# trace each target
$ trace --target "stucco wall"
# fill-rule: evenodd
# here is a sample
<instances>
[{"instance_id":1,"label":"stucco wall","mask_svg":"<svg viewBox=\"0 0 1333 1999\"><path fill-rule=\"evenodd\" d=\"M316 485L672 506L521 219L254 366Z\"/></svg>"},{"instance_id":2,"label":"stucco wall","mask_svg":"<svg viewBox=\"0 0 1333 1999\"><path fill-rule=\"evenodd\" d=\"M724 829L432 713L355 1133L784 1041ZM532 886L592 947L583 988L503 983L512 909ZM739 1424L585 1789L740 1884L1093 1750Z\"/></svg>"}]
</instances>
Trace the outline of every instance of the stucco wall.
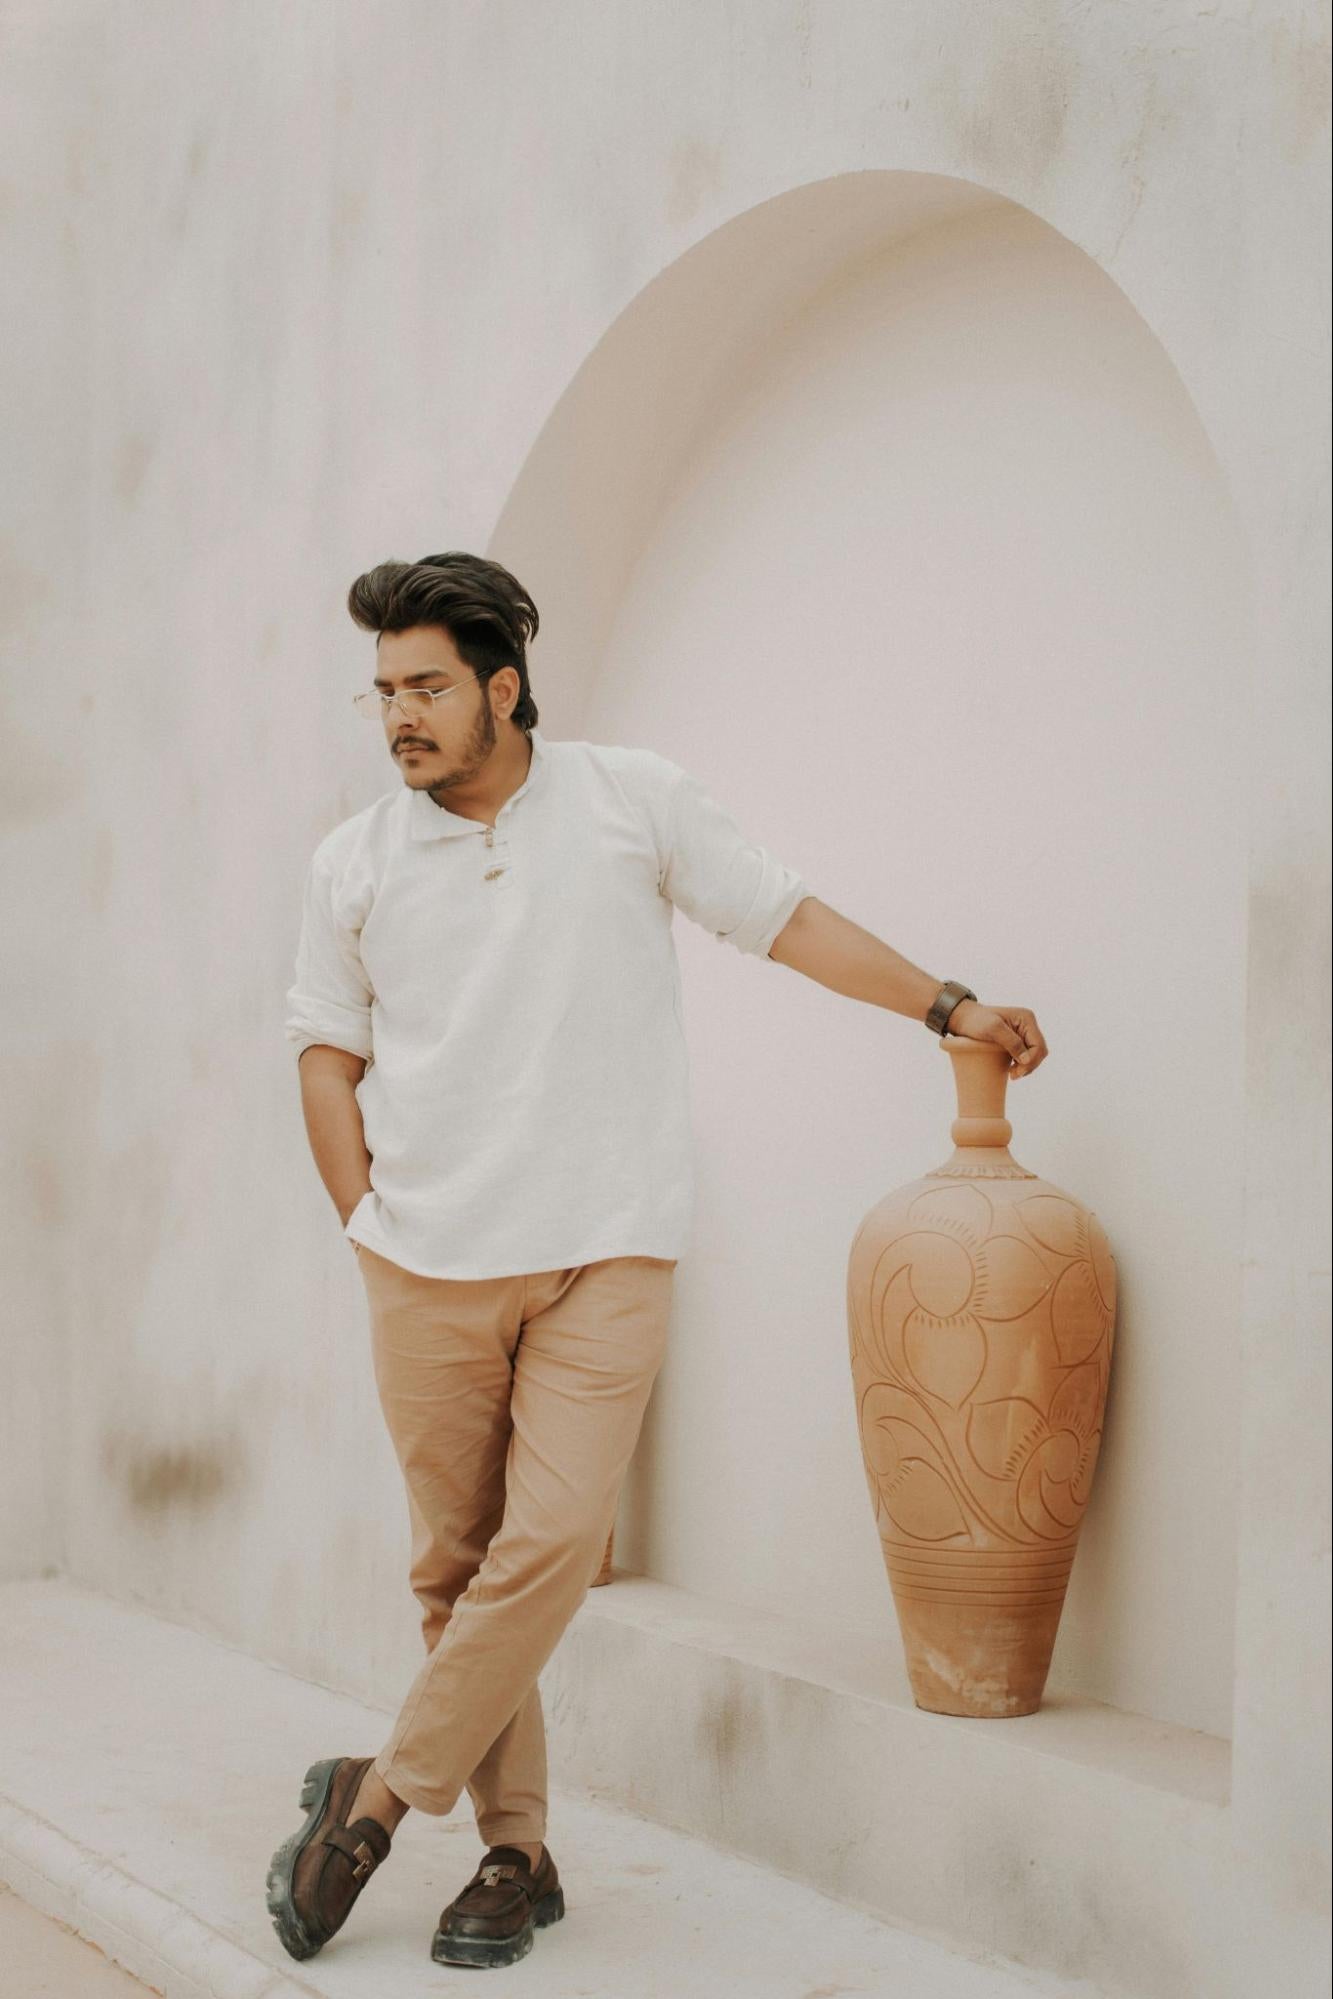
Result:
<instances>
[{"instance_id":1,"label":"stucco wall","mask_svg":"<svg viewBox=\"0 0 1333 1999\"><path fill-rule=\"evenodd\" d=\"M1259 1884L1298 1905L1320 1879L1323 1713L1311 1693L1326 1599L1326 625L1324 64L1313 10L749 4L376 6L9 9L6 151L18 477L7 482L5 818L13 1148L6 1181L16 1373L4 1474L11 1568L51 1563L321 1676L372 1685L406 1621L401 1488L375 1413L357 1277L308 1157L281 1019L303 866L317 837L395 779L348 705L367 654L341 603L369 561L453 545L519 559L547 618L531 667L548 733L646 740L687 761L826 897L929 967L1039 1008L1055 1053L1012 1097L1016 1153L1096 1206L1120 1254L1127 1308L1106 1454L1056 1660L1063 1682L1236 1738L1236 1793ZM865 1205L942 1154L950 1111L944 1061L920 1030L762 965L732 964L681 920L701 1151L701 1216L679 1287L678 1342L629 1495L628 1544L655 1573L892 1631L839 1364L841 1258ZM687 256L764 209L715 316L695 320L688 425L650 374L666 458L596 504L544 481L571 394L596 431L598 344ZM774 198L821 187L823 235L791 230ZM632 377L601 416L610 462ZM836 189L848 174L876 183L853 213ZM691 1462L709 1515L684 1500Z\"/></svg>"}]
</instances>

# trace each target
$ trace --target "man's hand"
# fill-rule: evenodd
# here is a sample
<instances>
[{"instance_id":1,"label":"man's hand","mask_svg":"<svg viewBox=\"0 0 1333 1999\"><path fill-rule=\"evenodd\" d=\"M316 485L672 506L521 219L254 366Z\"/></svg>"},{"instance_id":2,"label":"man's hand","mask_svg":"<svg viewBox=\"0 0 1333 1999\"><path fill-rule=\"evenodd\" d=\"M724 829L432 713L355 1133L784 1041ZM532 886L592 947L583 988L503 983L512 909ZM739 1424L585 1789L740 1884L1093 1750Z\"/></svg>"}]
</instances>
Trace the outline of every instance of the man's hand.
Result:
<instances>
[{"instance_id":1,"label":"man's hand","mask_svg":"<svg viewBox=\"0 0 1333 1999\"><path fill-rule=\"evenodd\" d=\"M1033 1073L1047 1055L1048 1049L1033 1012L1027 1008L1008 1006L994 1008L967 1000L960 1002L949 1017L948 1034L1000 1045L1013 1059L1008 1075L1015 1080Z\"/></svg>"},{"instance_id":2,"label":"man's hand","mask_svg":"<svg viewBox=\"0 0 1333 1999\"><path fill-rule=\"evenodd\" d=\"M365 1143L363 1122L355 1090L367 1066L366 1059L332 1045L312 1043L302 1051L298 1063L301 1098L311 1152L344 1229L353 1210L369 1189L372 1157Z\"/></svg>"}]
</instances>

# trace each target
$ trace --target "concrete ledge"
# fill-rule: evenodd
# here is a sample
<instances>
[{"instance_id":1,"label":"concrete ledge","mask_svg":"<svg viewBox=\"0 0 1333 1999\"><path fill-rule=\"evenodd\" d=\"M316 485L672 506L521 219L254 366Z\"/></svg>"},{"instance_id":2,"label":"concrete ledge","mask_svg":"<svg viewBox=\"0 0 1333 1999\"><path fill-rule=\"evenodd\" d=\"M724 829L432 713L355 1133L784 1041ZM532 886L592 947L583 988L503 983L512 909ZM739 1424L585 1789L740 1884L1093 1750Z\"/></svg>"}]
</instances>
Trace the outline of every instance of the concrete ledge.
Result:
<instances>
[{"instance_id":1,"label":"concrete ledge","mask_svg":"<svg viewBox=\"0 0 1333 1999\"><path fill-rule=\"evenodd\" d=\"M321 1755L369 1752L387 1735L389 1713L310 1684L201 1634L57 1578L0 1584L0 1876L28 1902L63 1922L170 1999L416 1999L438 1999L450 1976L428 1956L438 1911L472 1872L481 1851L467 1796L446 1820L410 1813L396 1834L391 1862L375 1875L345 1927L316 1958L299 1963L286 1957L263 1906L268 1855L301 1822L296 1800L304 1768ZM553 1792L550 1839L567 1892L567 1919L542 1932L530 1958L485 1982L491 1999L678 1999L809 1999L814 1992L905 1993L921 1999L1055 1999L1050 1984L1013 1967L952 1953L733 1855L614 1807ZM1095 1999L1091 1985L1058 1989Z\"/></svg>"},{"instance_id":2,"label":"concrete ledge","mask_svg":"<svg viewBox=\"0 0 1333 1999\"><path fill-rule=\"evenodd\" d=\"M280 1999L280 1995L311 1994L315 1988L265 1965L179 1905L67 1837L32 1812L0 1798L0 1877L25 1901L99 1946L109 1958L172 1999Z\"/></svg>"},{"instance_id":3,"label":"concrete ledge","mask_svg":"<svg viewBox=\"0 0 1333 1999\"><path fill-rule=\"evenodd\" d=\"M1086 1702L1054 1697L1037 1715L992 1721L942 1717L915 1708L900 1657L861 1637L715 1602L622 1572L588 1596L543 1676L555 1780L703 1837L951 1947L997 1954L1039 1970L1147 1999L1231 1994L1235 1975L1230 1918L1230 1747L1225 1741Z\"/></svg>"}]
</instances>

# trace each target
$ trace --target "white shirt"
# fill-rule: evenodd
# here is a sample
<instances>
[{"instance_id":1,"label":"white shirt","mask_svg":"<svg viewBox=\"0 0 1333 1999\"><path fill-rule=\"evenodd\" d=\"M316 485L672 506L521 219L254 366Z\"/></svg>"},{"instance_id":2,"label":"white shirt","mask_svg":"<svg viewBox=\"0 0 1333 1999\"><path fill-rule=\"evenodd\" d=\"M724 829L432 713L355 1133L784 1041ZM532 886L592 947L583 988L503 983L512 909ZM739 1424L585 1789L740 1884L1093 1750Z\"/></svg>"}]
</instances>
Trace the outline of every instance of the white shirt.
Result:
<instances>
[{"instance_id":1,"label":"white shirt","mask_svg":"<svg viewBox=\"0 0 1333 1999\"><path fill-rule=\"evenodd\" d=\"M688 1237L694 1201L692 1138L679 966L672 938L673 906L739 950L764 956L808 889L800 876L749 840L688 771L652 750L546 738L534 727L529 774L488 826L439 806L427 792L402 785L338 825L321 840L310 862L286 1034L297 1052L324 1042L368 1059L357 1089L373 1185L349 1216L343 1234L405 1268L427 1276L479 1278L549 1270L625 1254L679 1258Z\"/></svg>"}]
</instances>

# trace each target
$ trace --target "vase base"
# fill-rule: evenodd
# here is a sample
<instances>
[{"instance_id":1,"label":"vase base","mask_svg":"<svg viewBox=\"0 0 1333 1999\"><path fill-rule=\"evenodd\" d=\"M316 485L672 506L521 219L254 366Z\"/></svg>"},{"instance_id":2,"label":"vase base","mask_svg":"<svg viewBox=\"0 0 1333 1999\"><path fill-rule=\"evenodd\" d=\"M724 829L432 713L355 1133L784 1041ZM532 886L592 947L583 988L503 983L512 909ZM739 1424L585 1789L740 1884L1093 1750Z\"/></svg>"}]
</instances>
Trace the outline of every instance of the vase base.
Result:
<instances>
[{"instance_id":1,"label":"vase base","mask_svg":"<svg viewBox=\"0 0 1333 1999\"><path fill-rule=\"evenodd\" d=\"M960 1718L977 1718L992 1719L1015 1718L1037 1712L1043 1703L1039 1695L1035 1700L1015 1697L1013 1701L985 1705L943 1704L917 1698L914 1693L914 1705L920 1711Z\"/></svg>"},{"instance_id":2,"label":"vase base","mask_svg":"<svg viewBox=\"0 0 1333 1999\"><path fill-rule=\"evenodd\" d=\"M909 1679L915 1704L924 1711L970 1718L1011 1718L1035 1712L1041 1705L1065 1593L1067 1572L1044 1601L962 1604L940 1596L924 1602L897 1577L894 1590Z\"/></svg>"}]
</instances>

